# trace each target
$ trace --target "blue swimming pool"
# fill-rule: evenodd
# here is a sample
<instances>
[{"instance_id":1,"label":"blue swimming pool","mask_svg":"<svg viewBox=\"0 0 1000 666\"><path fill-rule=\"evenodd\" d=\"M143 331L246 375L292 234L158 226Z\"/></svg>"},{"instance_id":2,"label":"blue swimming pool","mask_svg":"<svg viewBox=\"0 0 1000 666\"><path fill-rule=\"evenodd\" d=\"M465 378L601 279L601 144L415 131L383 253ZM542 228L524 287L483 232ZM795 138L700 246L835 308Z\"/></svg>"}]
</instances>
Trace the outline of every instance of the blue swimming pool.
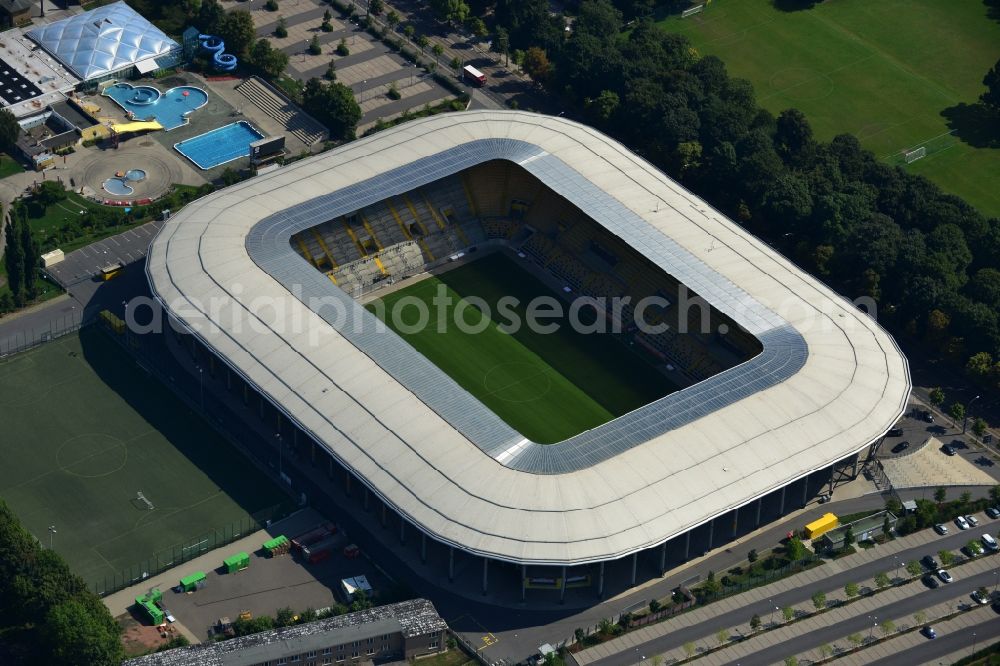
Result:
<instances>
[{"instance_id":1,"label":"blue swimming pool","mask_svg":"<svg viewBox=\"0 0 1000 666\"><path fill-rule=\"evenodd\" d=\"M239 121L215 129L208 132L174 144L174 148L201 169L208 169L242 157L249 156L249 146L253 142L265 137L247 121Z\"/></svg>"},{"instance_id":2,"label":"blue swimming pool","mask_svg":"<svg viewBox=\"0 0 1000 666\"><path fill-rule=\"evenodd\" d=\"M208 102L208 94L204 90L191 86L180 86L161 93L158 89L152 86L136 86L122 81L107 87L103 93L126 111L135 120L156 120L168 131L186 124L188 115Z\"/></svg>"}]
</instances>

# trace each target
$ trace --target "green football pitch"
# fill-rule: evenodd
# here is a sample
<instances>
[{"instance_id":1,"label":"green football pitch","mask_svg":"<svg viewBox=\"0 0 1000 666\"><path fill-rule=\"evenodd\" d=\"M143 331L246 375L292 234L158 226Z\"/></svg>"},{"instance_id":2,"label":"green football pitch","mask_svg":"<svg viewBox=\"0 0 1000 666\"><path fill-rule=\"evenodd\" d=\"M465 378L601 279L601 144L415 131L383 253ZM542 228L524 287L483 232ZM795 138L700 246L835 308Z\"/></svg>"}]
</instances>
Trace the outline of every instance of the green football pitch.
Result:
<instances>
[{"instance_id":1,"label":"green football pitch","mask_svg":"<svg viewBox=\"0 0 1000 666\"><path fill-rule=\"evenodd\" d=\"M535 442L552 443L599 425L674 391L675 387L639 355L607 335L575 332L564 319L556 332L545 333L522 326L510 334L500 327L511 319L499 313L497 305L503 296L514 296L520 304L513 308L522 322L532 298L553 295L546 286L502 253L495 253L383 297L379 307L369 304L391 328L515 429ZM431 304L440 287L446 290L452 304L437 310ZM471 297L481 298L489 308L488 314L475 307L456 307L459 302ZM420 316L416 302L423 303L429 311L428 325L419 328ZM453 323L459 315L467 326L465 331ZM438 326L439 315L448 325Z\"/></svg>"},{"instance_id":2,"label":"green football pitch","mask_svg":"<svg viewBox=\"0 0 1000 666\"><path fill-rule=\"evenodd\" d=\"M702 13L689 18L669 17L660 23L665 29L688 36L701 55L713 54L725 61L730 74L752 81L759 103L774 113L795 106L807 115L818 138L828 139L840 133L854 133L866 148L890 163L901 163L900 150L925 146L928 156L904 167L925 176L992 216L1000 215L1000 149L985 147L982 137L993 135L987 124L995 122L972 107L983 90L982 79L1000 56L1000 21L982 0L839 0L820 3L808 10L787 12L775 8L771 0L713 0Z\"/></svg>"},{"instance_id":3,"label":"green football pitch","mask_svg":"<svg viewBox=\"0 0 1000 666\"><path fill-rule=\"evenodd\" d=\"M49 526L54 526L53 547L89 585L101 585L125 569L174 546L246 518L248 514L277 504L286 499L279 489L155 379L145 374L106 334L91 326L77 335L66 336L41 347L0 361L0 423L4 424L0 447L4 462L0 469L0 495L14 510L26 527L47 547L50 541ZM136 500L138 490L154 505L153 511Z\"/></svg>"}]
</instances>

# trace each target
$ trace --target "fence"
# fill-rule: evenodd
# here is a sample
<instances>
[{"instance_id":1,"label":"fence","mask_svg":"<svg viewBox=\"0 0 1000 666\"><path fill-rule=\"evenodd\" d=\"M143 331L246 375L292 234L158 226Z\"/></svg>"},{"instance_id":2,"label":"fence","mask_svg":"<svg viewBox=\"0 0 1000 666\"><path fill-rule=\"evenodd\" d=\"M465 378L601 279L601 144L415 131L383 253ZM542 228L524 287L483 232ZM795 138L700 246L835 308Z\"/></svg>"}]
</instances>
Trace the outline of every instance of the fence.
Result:
<instances>
[{"instance_id":1,"label":"fence","mask_svg":"<svg viewBox=\"0 0 1000 666\"><path fill-rule=\"evenodd\" d=\"M77 331L86 325L93 323L93 318L84 320L82 313L75 310L68 314L57 318L28 330L17 331L0 340L0 358L27 351L46 343Z\"/></svg>"},{"instance_id":2,"label":"fence","mask_svg":"<svg viewBox=\"0 0 1000 666\"><path fill-rule=\"evenodd\" d=\"M300 507L289 501L277 504L252 514L248 514L229 524L193 537L157 552L151 557L130 566L115 574L104 577L103 581L93 581L94 591L100 596L106 596L161 573L171 568L189 561L212 550L229 544L264 528L271 523L282 519L288 516Z\"/></svg>"}]
</instances>

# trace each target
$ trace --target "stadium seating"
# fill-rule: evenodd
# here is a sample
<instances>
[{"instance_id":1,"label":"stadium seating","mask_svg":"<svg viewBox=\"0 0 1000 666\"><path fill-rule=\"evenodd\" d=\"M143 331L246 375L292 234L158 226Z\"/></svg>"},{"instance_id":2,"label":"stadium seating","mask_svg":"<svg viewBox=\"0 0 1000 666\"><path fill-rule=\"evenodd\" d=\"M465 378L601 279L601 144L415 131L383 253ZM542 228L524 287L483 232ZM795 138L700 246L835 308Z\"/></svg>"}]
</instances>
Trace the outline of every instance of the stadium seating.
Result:
<instances>
[{"instance_id":1,"label":"stadium seating","mask_svg":"<svg viewBox=\"0 0 1000 666\"><path fill-rule=\"evenodd\" d=\"M621 307L623 322L634 322L635 304L650 295L667 298L667 306L647 308L643 315L648 323L668 325L665 331L655 333L630 326L623 335L657 362L667 365L674 376L696 383L759 352L758 341L717 310L677 306L683 292L677 279L653 266L614 235L593 222L573 204L543 186L532 174L509 162L494 160L378 203L296 235L291 244L308 261L350 294L366 293L382 284L423 272L426 268L482 242L502 243L529 259L539 274L553 283L553 288L596 298L629 296L631 301ZM726 333L719 332L722 324L729 328ZM706 312L708 327L702 325Z\"/></svg>"}]
</instances>

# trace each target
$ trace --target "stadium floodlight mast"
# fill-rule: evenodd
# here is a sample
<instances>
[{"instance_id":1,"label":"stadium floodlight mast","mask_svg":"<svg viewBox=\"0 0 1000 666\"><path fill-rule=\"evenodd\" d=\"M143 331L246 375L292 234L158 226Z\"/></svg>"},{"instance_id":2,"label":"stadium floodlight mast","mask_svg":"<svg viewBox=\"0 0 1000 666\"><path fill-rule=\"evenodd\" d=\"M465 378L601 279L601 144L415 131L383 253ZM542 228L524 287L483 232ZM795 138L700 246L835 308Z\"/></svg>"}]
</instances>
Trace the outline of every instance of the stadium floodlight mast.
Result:
<instances>
[{"instance_id":1,"label":"stadium floodlight mast","mask_svg":"<svg viewBox=\"0 0 1000 666\"><path fill-rule=\"evenodd\" d=\"M53 537L57 531L55 525L49 525L48 529L50 537L49 549L52 550L53 548Z\"/></svg>"}]
</instances>

